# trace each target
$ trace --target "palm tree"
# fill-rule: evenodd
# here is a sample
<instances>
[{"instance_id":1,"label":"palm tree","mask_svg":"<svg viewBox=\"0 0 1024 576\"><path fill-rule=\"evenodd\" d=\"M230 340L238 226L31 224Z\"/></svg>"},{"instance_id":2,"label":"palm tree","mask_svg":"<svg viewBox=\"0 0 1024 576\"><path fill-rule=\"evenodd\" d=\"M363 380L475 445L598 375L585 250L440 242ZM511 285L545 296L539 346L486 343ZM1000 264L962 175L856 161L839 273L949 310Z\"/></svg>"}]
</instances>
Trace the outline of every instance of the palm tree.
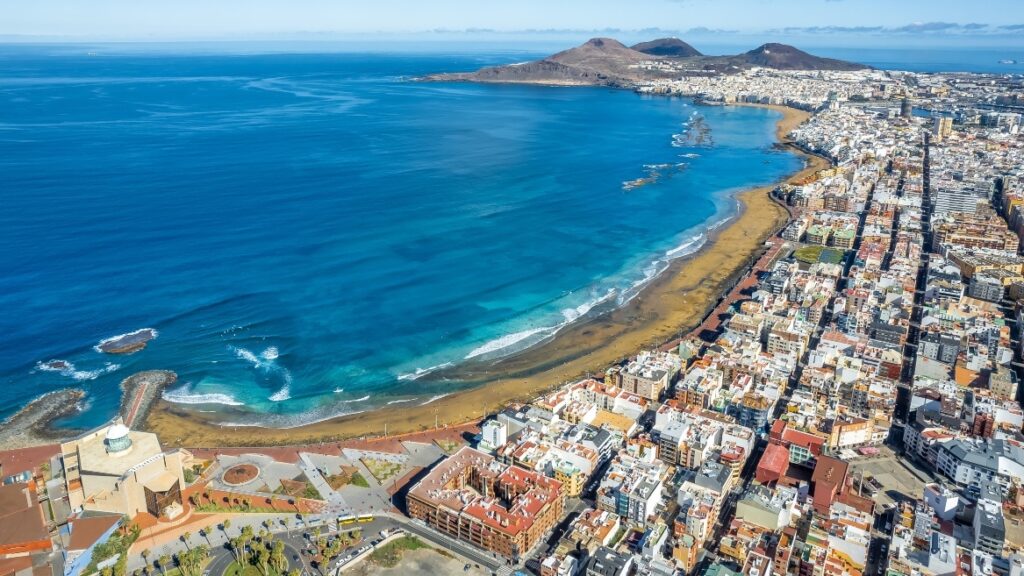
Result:
<instances>
[{"instance_id":1,"label":"palm tree","mask_svg":"<svg viewBox=\"0 0 1024 576\"><path fill-rule=\"evenodd\" d=\"M264 576L269 576L270 550L269 551L266 546L261 545L256 550L256 558L258 567Z\"/></svg>"},{"instance_id":2,"label":"palm tree","mask_svg":"<svg viewBox=\"0 0 1024 576\"><path fill-rule=\"evenodd\" d=\"M163 554L158 558L159 567L162 573L166 575L167 568L170 563L171 559L167 554Z\"/></svg>"},{"instance_id":3,"label":"palm tree","mask_svg":"<svg viewBox=\"0 0 1024 576\"><path fill-rule=\"evenodd\" d=\"M254 537L254 533L253 529L251 525L247 525L242 527L242 534L243 544L242 553L243 559L246 558L248 553L246 549L249 545Z\"/></svg>"},{"instance_id":4,"label":"palm tree","mask_svg":"<svg viewBox=\"0 0 1024 576\"><path fill-rule=\"evenodd\" d=\"M275 541L272 549L270 559L271 565L279 574L282 573L287 566L287 561L284 550L284 543L280 541Z\"/></svg>"},{"instance_id":5,"label":"palm tree","mask_svg":"<svg viewBox=\"0 0 1024 576\"><path fill-rule=\"evenodd\" d=\"M237 563L241 564L241 559L240 555L241 547L241 538L239 537L229 539L228 544L235 559Z\"/></svg>"},{"instance_id":6,"label":"palm tree","mask_svg":"<svg viewBox=\"0 0 1024 576\"><path fill-rule=\"evenodd\" d=\"M187 550L190 550L189 541L192 535L190 531L186 531L182 534L181 539L182 541L185 545Z\"/></svg>"},{"instance_id":7,"label":"palm tree","mask_svg":"<svg viewBox=\"0 0 1024 576\"><path fill-rule=\"evenodd\" d=\"M290 538L290 530L291 518L287 517L285 517L281 519L281 524L286 528L286 532Z\"/></svg>"},{"instance_id":8,"label":"palm tree","mask_svg":"<svg viewBox=\"0 0 1024 576\"><path fill-rule=\"evenodd\" d=\"M231 523L230 519L225 519L222 524L222 528L226 535L228 529L230 528Z\"/></svg>"}]
</instances>

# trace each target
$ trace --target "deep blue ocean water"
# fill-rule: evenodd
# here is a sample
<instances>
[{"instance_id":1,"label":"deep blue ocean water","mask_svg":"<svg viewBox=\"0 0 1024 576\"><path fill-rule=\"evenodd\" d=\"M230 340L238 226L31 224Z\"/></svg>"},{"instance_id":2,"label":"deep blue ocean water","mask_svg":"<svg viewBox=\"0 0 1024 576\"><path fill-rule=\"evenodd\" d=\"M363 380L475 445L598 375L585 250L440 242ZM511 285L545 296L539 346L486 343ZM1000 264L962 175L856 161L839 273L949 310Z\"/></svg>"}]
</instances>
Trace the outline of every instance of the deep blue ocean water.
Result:
<instances>
[{"instance_id":1,"label":"deep blue ocean water","mask_svg":"<svg viewBox=\"0 0 1024 576\"><path fill-rule=\"evenodd\" d=\"M625 301L670 258L696 248L702 232L734 211L733 191L776 180L800 167L797 156L773 149L776 113L761 109L695 106L687 100L641 97L623 90L411 83L412 75L514 61L522 55L488 53L483 56L334 54L218 55L128 54L16 47L0 51L0 416L43 392L72 385L86 388L88 410L67 425L92 426L115 415L121 379L139 369L176 370L182 384L170 392L170 399L228 413L228 421L285 426L393 403L422 403L459 386L413 379L417 371L471 357L500 355L542 339L575 317ZM146 326L160 332L145 350L129 356L108 356L93 349L99 340ZM712 146L673 145L696 112L711 126ZM41 370L38 363L56 358L74 364L62 372ZM652 174L658 181L630 189L622 184Z\"/></svg>"}]
</instances>

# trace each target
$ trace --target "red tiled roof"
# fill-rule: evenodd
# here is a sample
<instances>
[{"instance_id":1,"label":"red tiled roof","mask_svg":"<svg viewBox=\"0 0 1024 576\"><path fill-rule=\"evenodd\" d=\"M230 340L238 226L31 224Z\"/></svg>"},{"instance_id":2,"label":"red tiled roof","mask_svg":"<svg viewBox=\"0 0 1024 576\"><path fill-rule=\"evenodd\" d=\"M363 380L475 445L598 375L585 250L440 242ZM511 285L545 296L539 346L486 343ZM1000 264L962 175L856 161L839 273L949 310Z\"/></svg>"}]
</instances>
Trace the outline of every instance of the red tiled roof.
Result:
<instances>
[{"instance_id":1,"label":"red tiled roof","mask_svg":"<svg viewBox=\"0 0 1024 576\"><path fill-rule=\"evenodd\" d=\"M774 444L769 444L765 449L757 468L774 472L781 476L785 473L788 467L789 459L789 451L785 446Z\"/></svg>"},{"instance_id":2,"label":"red tiled roof","mask_svg":"<svg viewBox=\"0 0 1024 576\"><path fill-rule=\"evenodd\" d=\"M109 529L120 521L121 517L118 515L109 515L75 519L70 522L71 526L71 535L68 550L85 550L92 546Z\"/></svg>"},{"instance_id":3,"label":"red tiled roof","mask_svg":"<svg viewBox=\"0 0 1024 576\"><path fill-rule=\"evenodd\" d=\"M28 471L33 471L49 461L51 457L60 453L60 445L55 444L51 445L0 451L0 477L6 477Z\"/></svg>"}]
</instances>

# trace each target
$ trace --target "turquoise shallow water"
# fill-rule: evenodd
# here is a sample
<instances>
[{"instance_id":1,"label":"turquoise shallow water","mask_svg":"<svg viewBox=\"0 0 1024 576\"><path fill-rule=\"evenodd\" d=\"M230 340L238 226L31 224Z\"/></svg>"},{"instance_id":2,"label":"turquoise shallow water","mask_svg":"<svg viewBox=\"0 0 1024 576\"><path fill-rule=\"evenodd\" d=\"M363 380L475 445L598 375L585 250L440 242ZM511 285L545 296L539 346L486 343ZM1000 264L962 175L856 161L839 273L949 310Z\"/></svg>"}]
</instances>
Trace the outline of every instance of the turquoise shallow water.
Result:
<instances>
[{"instance_id":1,"label":"turquoise shallow water","mask_svg":"<svg viewBox=\"0 0 1024 576\"><path fill-rule=\"evenodd\" d=\"M506 354L549 336L566 323L628 300L671 259L698 248L705 230L731 215L735 190L776 180L800 167L796 156L773 149L775 112L757 109L695 106L687 100L641 97L623 90L410 83L409 76L523 59L521 55L182 55L0 47L0 269L0 413L7 414L41 392L70 385L86 387L88 410L64 424L82 426L101 422L116 413L119 380L137 369L160 368L178 371L182 384L169 392L170 400L224 413L228 421L286 426L394 403L423 403L460 386L415 378L431 367ZM107 356L92 348L102 339L147 326L160 334L146 349L131 356ZM684 136L698 114L711 129L712 141L699 146ZM38 364L55 358L75 366L50 372Z\"/></svg>"}]
</instances>

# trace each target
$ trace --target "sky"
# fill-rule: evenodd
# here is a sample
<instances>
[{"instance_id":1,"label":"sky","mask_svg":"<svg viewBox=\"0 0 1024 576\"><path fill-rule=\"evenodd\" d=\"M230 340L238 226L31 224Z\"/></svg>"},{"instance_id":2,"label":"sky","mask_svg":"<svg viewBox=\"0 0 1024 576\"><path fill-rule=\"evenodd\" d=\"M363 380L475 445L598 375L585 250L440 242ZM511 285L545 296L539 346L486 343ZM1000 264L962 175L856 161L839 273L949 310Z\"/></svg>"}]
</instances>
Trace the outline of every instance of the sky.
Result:
<instances>
[{"instance_id":1,"label":"sky","mask_svg":"<svg viewBox=\"0 0 1024 576\"><path fill-rule=\"evenodd\" d=\"M987 43L1024 44L1024 1L1020 0L493 0L0 0L0 40L191 40L332 39L405 36L468 37L572 36L602 31L619 37L665 31L689 36L838 37L863 43L903 41L941 43L976 39Z\"/></svg>"}]
</instances>

